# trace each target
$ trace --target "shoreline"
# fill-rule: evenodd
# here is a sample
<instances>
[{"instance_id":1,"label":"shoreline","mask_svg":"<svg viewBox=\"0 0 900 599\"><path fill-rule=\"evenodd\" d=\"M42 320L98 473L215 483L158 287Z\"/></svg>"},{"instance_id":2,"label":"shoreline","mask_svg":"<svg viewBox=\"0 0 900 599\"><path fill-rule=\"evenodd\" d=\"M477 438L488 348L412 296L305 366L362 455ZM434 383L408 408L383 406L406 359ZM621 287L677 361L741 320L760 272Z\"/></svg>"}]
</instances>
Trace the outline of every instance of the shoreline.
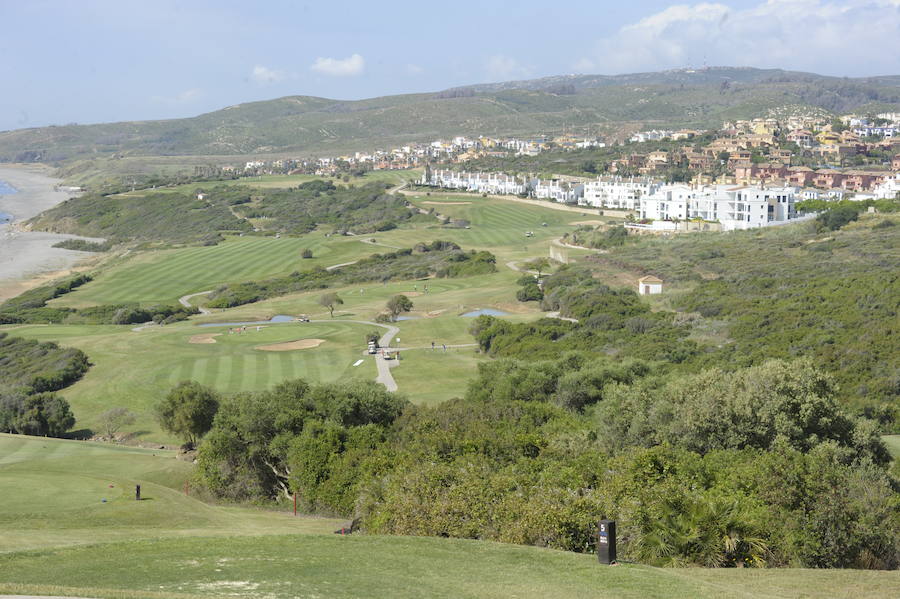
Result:
<instances>
[{"instance_id":1,"label":"shoreline","mask_svg":"<svg viewBox=\"0 0 900 599\"><path fill-rule=\"evenodd\" d=\"M0 164L0 179L16 189L16 193L0 196L0 211L11 216L11 221L0 224L0 301L16 296L26 290L72 272L78 264L97 255L92 253L53 248L54 244L65 239L80 238L72 235L28 231L22 222L70 198L70 194L54 189L61 181L50 176L51 169L38 165L20 165Z\"/></svg>"}]
</instances>

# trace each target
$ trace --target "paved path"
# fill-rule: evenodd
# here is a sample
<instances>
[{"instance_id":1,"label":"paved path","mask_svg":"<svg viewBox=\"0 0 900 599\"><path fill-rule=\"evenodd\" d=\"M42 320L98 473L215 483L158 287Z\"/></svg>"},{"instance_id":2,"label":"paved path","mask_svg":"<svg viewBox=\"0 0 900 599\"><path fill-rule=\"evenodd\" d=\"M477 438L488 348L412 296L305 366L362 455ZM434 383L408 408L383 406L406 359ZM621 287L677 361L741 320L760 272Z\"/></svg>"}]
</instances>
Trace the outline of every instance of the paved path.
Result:
<instances>
[{"instance_id":1,"label":"paved path","mask_svg":"<svg viewBox=\"0 0 900 599\"><path fill-rule=\"evenodd\" d=\"M578 323L580 320L568 317L561 317L559 310L554 312L547 312L545 315L546 317L558 319L574 323Z\"/></svg>"},{"instance_id":2,"label":"paved path","mask_svg":"<svg viewBox=\"0 0 900 599\"><path fill-rule=\"evenodd\" d=\"M209 290L186 295L179 298L179 303L183 306L189 308L193 307L189 301L191 298L212 293L214 290ZM200 313L204 315L208 315L212 313L211 311L203 307L198 307Z\"/></svg>"},{"instance_id":3,"label":"paved path","mask_svg":"<svg viewBox=\"0 0 900 599\"><path fill-rule=\"evenodd\" d=\"M348 262L332 265L325 268L326 271L332 271L342 267L347 266L354 264L358 262L358 260Z\"/></svg>"},{"instance_id":4,"label":"paved path","mask_svg":"<svg viewBox=\"0 0 900 599\"><path fill-rule=\"evenodd\" d=\"M398 387L390 371L390 369L397 365L397 360L385 360L380 353L374 355L378 374L375 381L384 385L388 391L393 392L397 391ZM387 331L379 340L379 346L383 348L389 348L392 340L400 331L399 327L368 321L339 319L335 320L315 320L309 321L315 323L323 323L348 322L373 326L387 329Z\"/></svg>"},{"instance_id":5,"label":"paved path","mask_svg":"<svg viewBox=\"0 0 900 599\"><path fill-rule=\"evenodd\" d=\"M591 248L587 247L570 244L566 242L562 241L562 238L558 238L551 241L552 244L562 247L573 249L589 251L597 253L609 253L609 250L595 248Z\"/></svg>"},{"instance_id":6,"label":"paved path","mask_svg":"<svg viewBox=\"0 0 900 599\"><path fill-rule=\"evenodd\" d=\"M397 246L390 245L378 242L368 238L366 239L358 239L357 241L368 244L372 245L385 247L393 249L402 249L401 247Z\"/></svg>"}]
</instances>

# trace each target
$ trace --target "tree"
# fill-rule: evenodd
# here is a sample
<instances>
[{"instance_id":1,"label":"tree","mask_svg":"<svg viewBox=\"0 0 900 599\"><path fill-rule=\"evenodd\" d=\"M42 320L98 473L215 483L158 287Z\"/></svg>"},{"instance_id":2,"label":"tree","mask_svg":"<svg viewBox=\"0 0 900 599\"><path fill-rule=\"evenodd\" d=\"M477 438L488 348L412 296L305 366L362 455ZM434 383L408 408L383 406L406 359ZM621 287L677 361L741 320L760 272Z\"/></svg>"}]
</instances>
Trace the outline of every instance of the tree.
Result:
<instances>
[{"instance_id":1,"label":"tree","mask_svg":"<svg viewBox=\"0 0 900 599\"><path fill-rule=\"evenodd\" d=\"M163 429L176 435L183 439L187 447L194 447L199 439L212 427L213 420L218 409L220 401L218 393L214 390L193 381L184 381L173 387L165 399L156 406L157 417Z\"/></svg>"},{"instance_id":2,"label":"tree","mask_svg":"<svg viewBox=\"0 0 900 599\"><path fill-rule=\"evenodd\" d=\"M57 437L61 436L74 425L75 419L66 400L53 393L39 393L31 395L13 395L0 397L0 430L22 434Z\"/></svg>"},{"instance_id":3,"label":"tree","mask_svg":"<svg viewBox=\"0 0 900 599\"><path fill-rule=\"evenodd\" d=\"M858 219L859 213L855 207L840 206L831 209L818 216L816 220L820 229L834 231L840 229L845 225Z\"/></svg>"},{"instance_id":4,"label":"tree","mask_svg":"<svg viewBox=\"0 0 900 599\"><path fill-rule=\"evenodd\" d=\"M391 321L395 320L401 313L410 311L413 307L413 303L410 298L404 295L394 295L387 303L387 309L391 316Z\"/></svg>"},{"instance_id":5,"label":"tree","mask_svg":"<svg viewBox=\"0 0 900 599\"><path fill-rule=\"evenodd\" d=\"M331 318L333 318L334 308L337 305L343 305L344 303L342 299L335 293L331 292L323 295L319 298L318 303L329 310Z\"/></svg>"},{"instance_id":6,"label":"tree","mask_svg":"<svg viewBox=\"0 0 900 599\"><path fill-rule=\"evenodd\" d=\"M537 271L537 278L540 279L542 272L548 270L550 267L550 262L548 258L544 257L539 257L527 262L523 265L526 270L533 270Z\"/></svg>"},{"instance_id":7,"label":"tree","mask_svg":"<svg viewBox=\"0 0 900 599\"><path fill-rule=\"evenodd\" d=\"M301 252L301 257L304 259L309 259L313 258L313 253L311 249L307 248Z\"/></svg>"},{"instance_id":8,"label":"tree","mask_svg":"<svg viewBox=\"0 0 900 599\"><path fill-rule=\"evenodd\" d=\"M101 431L108 438L113 439L116 433L124 427L133 424L136 419L135 414L123 407L114 407L102 413L98 418Z\"/></svg>"}]
</instances>

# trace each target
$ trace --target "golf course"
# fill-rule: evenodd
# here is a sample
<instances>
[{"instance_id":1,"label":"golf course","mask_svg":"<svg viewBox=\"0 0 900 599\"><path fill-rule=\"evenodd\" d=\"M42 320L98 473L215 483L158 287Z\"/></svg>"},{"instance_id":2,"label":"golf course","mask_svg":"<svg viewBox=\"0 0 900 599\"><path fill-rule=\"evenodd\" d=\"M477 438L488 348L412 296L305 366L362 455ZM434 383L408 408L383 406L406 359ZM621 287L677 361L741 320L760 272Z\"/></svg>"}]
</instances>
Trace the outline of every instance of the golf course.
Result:
<instances>
[{"instance_id":1,"label":"golf course","mask_svg":"<svg viewBox=\"0 0 900 599\"><path fill-rule=\"evenodd\" d=\"M357 234L320 225L304 235L224 232L218 243L121 242L81 267L90 280L48 298L45 307L73 314L105 306L182 306L199 310L183 320L121 324L20 322L0 326L0 330L48 348L50 343L84 352L91 367L58 393L70 406L76 423L65 439L0 433L0 594L117 598L210 597L734 597L894 597L900 584L896 570L688 567L677 559L599 566L594 552L576 540L585 519L596 521L600 505L639 510L657 500L651 485L717 485L717 470L680 482L665 476L693 476L689 460L669 469L636 449L635 463L583 461L570 457L597 442L590 414L564 411L546 401L495 399L497 408L472 396L537 388L558 392L565 384L546 354L494 391L489 386L519 369L487 351L472 329L478 315L496 316L501 334L570 326L538 301L518 301L517 294L538 270L556 271L560 262L534 260L562 255L572 261L609 252L568 246L563 239L580 227L622 223L593 209L407 188L400 191L416 215L387 230ZM187 454L177 449L185 439L161 423L159 405L184 380L207 386L250 423L245 430L216 415L215 444ZM439 252L424 246L439 240L454 243L459 254L490 253L492 269L472 274L340 279L341 271L376 254L389 255L387 262ZM585 469L622 477L609 488L648 488L646 497L586 507L574 515L534 491L564 484L563 497L578 503L604 482L580 478ZM393 392L383 394L399 402L393 425L405 444L391 446L385 414L393 407L378 395L353 396L356 406L320 421L327 391L376 380ZM669 295L651 298L646 311L608 330L650 331L654 312L666 311L702 277L685 277L672 283ZM523 526L542 530L538 536L503 537L505 525L485 513L503 501L524 513ZM595 277L614 288L632 288L642 270L612 261L596 262ZM614 371L617 350L610 343L591 346L594 376L629 383L631 374ZM264 499L225 495L203 484L218 477L253 489L262 481L277 490ZM267 284L308 271L319 273L324 284L270 294ZM116 434L117 443L96 441L111 407L134 415ZM314 178L273 175L237 183L272 190L287 189ZM352 521L336 515L380 513L387 514L361 534L335 535ZM257 285L260 295L230 308L215 307L218 293ZM723 324L711 320L692 337L709 347L727 342ZM299 515L294 515L286 486L277 491L278 480L301 489ZM558 351L573 376L588 360ZM292 460L331 454L304 472ZM562 333L551 331L533 347L546 352ZM400 296L413 303L387 319L388 306ZM490 521L483 529L453 529L471 518ZM633 521L661 521L664 515L629 513ZM528 459L560 460L541 472ZM287 456L282 464L268 462L276 450ZM593 325L603 329L613 320L603 314ZM486 485L472 495L464 480ZM713 543L731 543L731 528ZM510 461L502 467L482 462L485 458ZM369 352L370 339L380 339L383 347ZM885 437L896 457L897 437ZM247 463L236 453L252 446ZM295 388L279 384L299 379L306 382ZM161 193L194 192L194 185ZM450 462L464 475L442 470ZM296 436L287 446L282 429ZM382 180L400 186L396 174ZM304 422L303 436L291 427Z\"/></svg>"},{"instance_id":2,"label":"golf course","mask_svg":"<svg viewBox=\"0 0 900 599\"><path fill-rule=\"evenodd\" d=\"M225 597L295 597L299 596L382 597L458 596L463 597L732 597L889 597L900 582L896 573L859 571L662 569L632 564L599 567L594 556L496 543L450 539L332 534L346 522L253 508L212 505L197 498L185 483L190 478L191 464L176 458L175 451L151 450L58 439L40 439L0 434L0 488L17 490L0 494L0 593L62 595L104 598ZM135 501L134 486L141 484L141 501Z\"/></svg>"},{"instance_id":3,"label":"golf course","mask_svg":"<svg viewBox=\"0 0 900 599\"><path fill-rule=\"evenodd\" d=\"M534 302L523 304L515 300L519 263L548 254L551 242L574 228L573 222L598 217L473 195L462 200L456 195L412 193L407 197L416 206L470 222L469 229L440 226L436 219L366 236L336 236L316 231L299 237L234 236L217 245L117 252L92 271L94 280L50 302L49 306L75 308L124 303L175 303L180 297L214 289L220 285L283 275L298 270L332 266L438 239L455 242L463 248L490 251L496 256L497 273L467 277L401 281L333 288L343 302L332 316L318 302L321 291L291 294L193 317L187 321L163 326L31 325L8 327L18 336L80 348L94 364L83 378L65 391L82 429L97 426L97 417L112 406L127 408L139 416L131 431L138 439L166 443L175 441L157 424L152 408L175 383L191 379L225 392L262 390L294 377L323 383L352 378L375 380L375 358L365 354L365 335L380 328L360 323L374 321L390 297L404 293L413 300L413 310L395 324L399 329L394 345L404 348L400 364L391 369L400 391L416 403L431 404L463 395L480 359L468 330L472 320L461 315L483 309L498 310L513 323L543 316ZM317 347L266 351L259 347L305 339L322 339ZM288 321L300 315L312 316L314 323L268 322L275 316ZM190 303L203 306L206 296L191 297ZM303 249L312 249L313 258L300 258ZM228 332L245 325L243 332ZM276 178L270 184L275 185L285 180Z\"/></svg>"}]
</instances>

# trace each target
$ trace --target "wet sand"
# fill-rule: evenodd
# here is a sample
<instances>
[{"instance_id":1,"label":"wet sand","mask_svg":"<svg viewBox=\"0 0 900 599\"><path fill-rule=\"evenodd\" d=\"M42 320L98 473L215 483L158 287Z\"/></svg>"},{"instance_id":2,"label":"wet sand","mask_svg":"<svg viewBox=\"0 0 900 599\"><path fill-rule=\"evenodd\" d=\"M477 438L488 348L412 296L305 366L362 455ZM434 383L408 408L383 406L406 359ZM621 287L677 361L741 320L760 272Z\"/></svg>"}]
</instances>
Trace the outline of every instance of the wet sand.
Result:
<instances>
[{"instance_id":1,"label":"wet sand","mask_svg":"<svg viewBox=\"0 0 900 599\"><path fill-rule=\"evenodd\" d=\"M54 190L59 181L49 176L50 169L36 165L12 165L0 164L0 179L16 189L16 193L0 196L0 212L12 215L12 222L0 225L0 301L12 297L25 290L49 279L66 274L79 262L95 255L90 253L53 248L54 243L77 236L39 232L25 232L20 227L23 221L44 211L71 197L68 193Z\"/></svg>"}]
</instances>

